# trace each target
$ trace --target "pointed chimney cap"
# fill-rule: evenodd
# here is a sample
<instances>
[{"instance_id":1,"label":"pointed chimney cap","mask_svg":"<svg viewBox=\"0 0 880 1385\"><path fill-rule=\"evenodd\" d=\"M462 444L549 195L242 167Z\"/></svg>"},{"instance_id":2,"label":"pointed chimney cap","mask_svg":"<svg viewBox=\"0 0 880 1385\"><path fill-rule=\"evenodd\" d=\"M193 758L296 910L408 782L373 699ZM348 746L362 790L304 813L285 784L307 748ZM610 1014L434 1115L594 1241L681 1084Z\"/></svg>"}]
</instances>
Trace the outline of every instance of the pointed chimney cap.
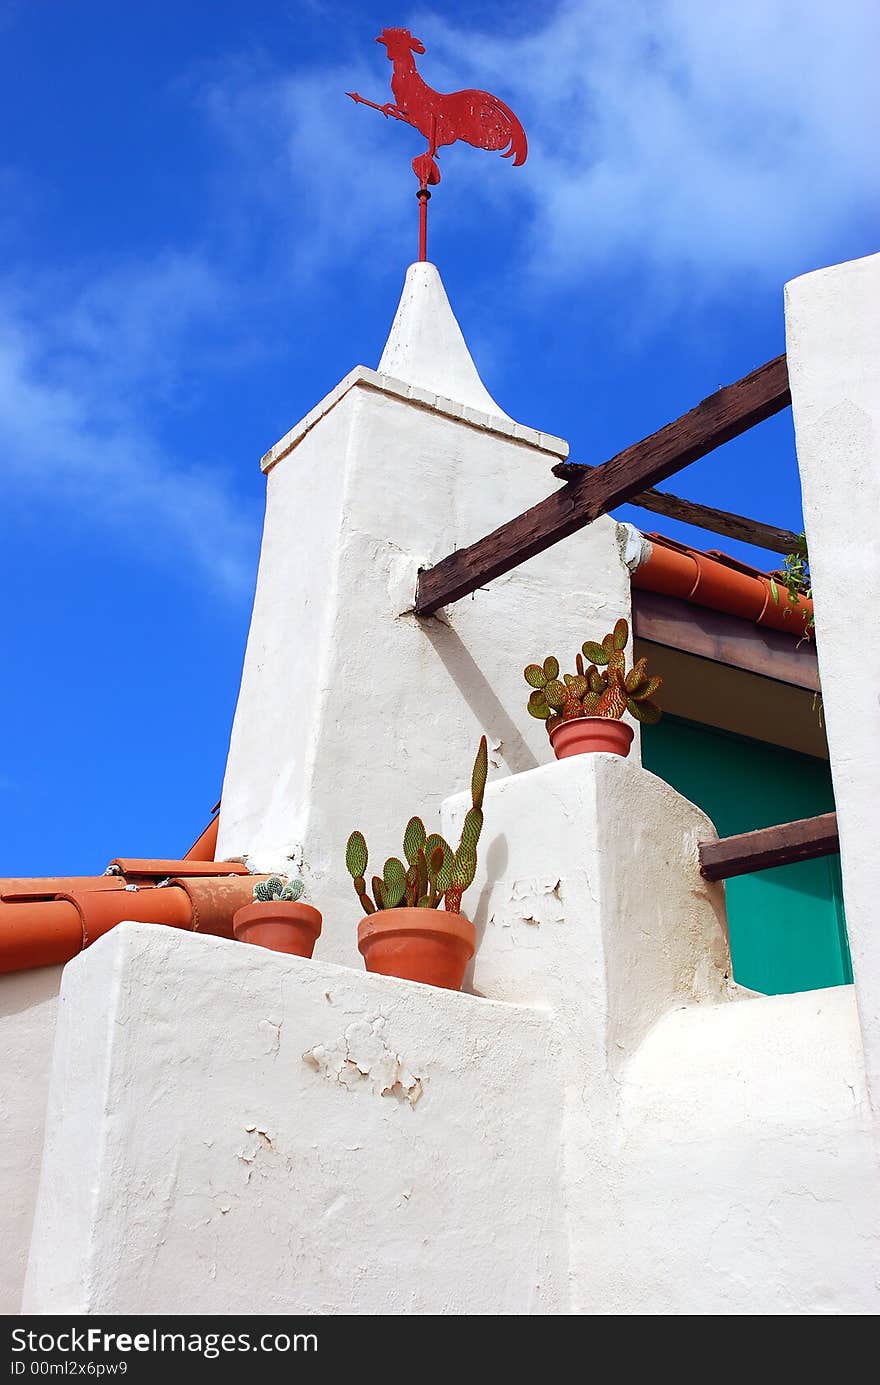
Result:
<instances>
[{"instance_id":1,"label":"pointed chimney cap","mask_svg":"<svg viewBox=\"0 0 880 1385\"><path fill-rule=\"evenodd\" d=\"M450 304L436 265L428 262L416 262L409 267L397 311L378 368L379 372L502 420L510 419L488 393L480 378Z\"/></svg>"}]
</instances>

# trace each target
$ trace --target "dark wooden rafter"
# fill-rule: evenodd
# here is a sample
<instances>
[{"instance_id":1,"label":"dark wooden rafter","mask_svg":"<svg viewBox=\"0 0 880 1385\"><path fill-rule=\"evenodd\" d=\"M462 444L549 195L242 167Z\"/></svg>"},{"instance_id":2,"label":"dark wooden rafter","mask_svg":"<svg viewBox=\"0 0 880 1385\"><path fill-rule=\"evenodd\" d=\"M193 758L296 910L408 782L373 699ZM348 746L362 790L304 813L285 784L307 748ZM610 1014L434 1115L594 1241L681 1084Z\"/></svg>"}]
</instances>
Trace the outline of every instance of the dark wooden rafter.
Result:
<instances>
[{"instance_id":1,"label":"dark wooden rafter","mask_svg":"<svg viewBox=\"0 0 880 1385\"><path fill-rule=\"evenodd\" d=\"M694 502L652 488L633 497L630 504L757 547L786 555L797 550L801 537L789 530ZM552 473L561 480L576 480L584 464L564 462L552 467Z\"/></svg>"},{"instance_id":2,"label":"dark wooden rafter","mask_svg":"<svg viewBox=\"0 0 880 1385\"><path fill-rule=\"evenodd\" d=\"M601 515L641 493L788 406L791 402L785 354L730 385L721 388L686 414L579 478L568 482L544 500L475 543L453 553L419 575L415 614L425 617L505 573L594 521Z\"/></svg>"},{"instance_id":3,"label":"dark wooden rafter","mask_svg":"<svg viewBox=\"0 0 880 1385\"><path fill-rule=\"evenodd\" d=\"M820 687L815 643L806 639L797 640L785 633L757 625L738 617L676 598L633 587L632 593L632 622L634 637L816 693Z\"/></svg>"},{"instance_id":4,"label":"dark wooden rafter","mask_svg":"<svg viewBox=\"0 0 880 1385\"><path fill-rule=\"evenodd\" d=\"M753 831L710 842L701 843L699 849L701 874L706 878L715 881L837 853L840 849L836 813L831 813Z\"/></svg>"}]
</instances>

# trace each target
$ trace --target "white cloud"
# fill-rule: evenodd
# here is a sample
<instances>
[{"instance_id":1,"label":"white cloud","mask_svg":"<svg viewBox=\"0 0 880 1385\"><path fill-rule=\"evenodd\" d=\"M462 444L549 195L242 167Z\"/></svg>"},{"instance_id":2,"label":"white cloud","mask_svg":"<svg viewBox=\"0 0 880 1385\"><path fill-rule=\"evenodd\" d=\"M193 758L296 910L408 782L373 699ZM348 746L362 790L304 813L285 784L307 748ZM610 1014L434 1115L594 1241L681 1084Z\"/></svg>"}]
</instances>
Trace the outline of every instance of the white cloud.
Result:
<instances>
[{"instance_id":1,"label":"white cloud","mask_svg":"<svg viewBox=\"0 0 880 1385\"><path fill-rule=\"evenodd\" d=\"M428 47L418 63L427 80L443 90L477 85L505 97L521 117L531 140L529 161L514 172L502 159L469 150L443 150L445 216L504 227L517 263L540 279L562 280L614 270L642 272L656 294L659 274L670 277L659 297L709 294L745 274L775 282L829 256L843 257L857 227L873 216L880 190L876 80L880 6L869 0L590 0L567 0L556 7L534 7L534 22L524 31L521 9L516 34L480 33L478 18L458 26L428 7L404 19ZM379 102L389 97L390 68L365 31L365 47L354 65L341 62L288 75L235 69L210 87L209 104L267 198L284 207L289 251L300 276L358 257L368 273L373 255L398 256L411 245L412 224L403 212L414 186L409 166L413 136L372 111L348 105L342 93L353 86ZM513 204L516 231L500 215Z\"/></svg>"},{"instance_id":2,"label":"white cloud","mask_svg":"<svg viewBox=\"0 0 880 1385\"><path fill-rule=\"evenodd\" d=\"M504 94L529 129L530 158L511 192L526 205L524 252L541 273L560 276L614 266L673 271L686 284L691 274L701 291L740 272L778 279L845 242L849 227L874 215L880 189L876 68L880 15L875 0L839 0L833 5L811 0L631 0L625 2L564 3L530 33L517 37L474 36L427 13L423 25L441 59L458 73L459 84L488 86Z\"/></svg>"},{"instance_id":3,"label":"white cloud","mask_svg":"<svg viewBox=\"0 0 880 1385\"><path fill-rule=\"evenodd\" d=\"M120 545L152 560L185 568L211 591L235 600L251 588L257 519L253 506L241 498L220 466L160 445L151 427L152 405L157 395L166 400L185 377L190 331L212 313L216 284L202 262L173 256L135 271L119 269L60 302L57 282L50 291L11 282L4 286L0 319L0 452L10 493L75 507L81 524L97 526Z\"/></svg>"}]
</instances>

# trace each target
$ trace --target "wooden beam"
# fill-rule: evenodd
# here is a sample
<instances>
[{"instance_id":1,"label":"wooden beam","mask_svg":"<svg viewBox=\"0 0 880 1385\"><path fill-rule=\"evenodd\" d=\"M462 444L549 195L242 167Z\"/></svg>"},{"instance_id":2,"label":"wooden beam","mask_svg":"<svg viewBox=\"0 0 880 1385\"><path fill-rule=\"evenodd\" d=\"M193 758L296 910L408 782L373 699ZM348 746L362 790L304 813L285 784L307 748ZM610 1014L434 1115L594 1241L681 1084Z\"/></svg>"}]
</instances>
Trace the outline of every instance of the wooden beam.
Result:
<instances>
[{"instance_id":1,"label":"wooden beam","mask_svg":"<svg viewBox=\"0 0 880 1385\"><path fill-rule=\"evenodd\" d=\"M788 555L797 550L800 539L793 531L700 504L652 488L631 498L630 504L763 549ZM563 462L552 468L552 473L560 479L575 480L585 464Z\"/></svg>"},{"instance_id":2,"label":"wooden beam","mask_svg":"<svg viewBox=\"0 0 880 1385\"><path fill-rule=\"evenodd\" d=\"M576 480L567 483L544 500L475 543L453 553L420 574L414 613L427 616L524 562L595 520L600 516L785 408L791 402L785 354L731 385L719 389L686 414Z\"/></svg>"},{"instance_id":3,"label":"wooden beam","mask_svg":"<svg viewBox=\"0 0 880 1385\"><path fill-rule=\"evenodd\" d=\"M632 624L635 637L814 692L819 690L818 663L814 644L734 616L686 601L633 587L632 592Z\"/></svg>"},{"instance_id":4,"label":"wooden beam","mask_svg":"<svg viewBox=\"0 0 880 1385\"><path fill-rule=\"evenodd\" d=\"M826 814L699 844L701 874L706 878L715 881L837 853L840 849L836 813Z\"/></svg>"}]
</instances>

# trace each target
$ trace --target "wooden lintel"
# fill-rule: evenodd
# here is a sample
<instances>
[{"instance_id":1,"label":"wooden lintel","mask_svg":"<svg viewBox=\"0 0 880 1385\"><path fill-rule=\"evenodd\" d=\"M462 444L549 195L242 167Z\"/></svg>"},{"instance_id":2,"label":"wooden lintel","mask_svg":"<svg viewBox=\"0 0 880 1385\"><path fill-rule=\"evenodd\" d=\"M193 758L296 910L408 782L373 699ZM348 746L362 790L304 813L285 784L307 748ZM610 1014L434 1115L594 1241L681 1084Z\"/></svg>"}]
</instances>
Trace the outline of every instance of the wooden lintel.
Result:
<instances>
[{"instance_id":1,"label":"wooden lintel","mask_svg":"<svg viewBox=\"0 0 880 1385\"><path fill-rule=\"evenodd\" d=\"M836 813L831 813L753 831L701 844L699 848L701 872L705 878L715 881L837 853L840 849Z\"/></svg>"},{"instance_id":2,"label":"wooden lintel","mask_svg":"<svg viewBox=\"0 0 880 1385\"><path fill-rule=\"evenodd\" d=\"M574 533L603 514L639 494L786 407L791 402L785 354L780 356L733 384L721 388L683 416L574 480L482 539L451 554L420 574L414 613L423 617L466 595Z\"/></svg>"},{"instance_id":3,"label":"wooden lintel","mask_svg":"<svg viewBox=\"0 0 880 1385\"><path fill-rule=\"evenodd\" d=\"M759 626L750 621L676 598L632 587L632 624L635 637L814 692L819 691L819 672L815 646L811 641Z\"/></svg>"},{"instance_id":4,"label":"wooden lintel","mask_svg":"<svg viewBox=\"0 0 880 1385\"><path fill-rule=\"evenodd\" d=\"M797 550L801 538L793 531L687 500L652 488L632 497L630 504L689 524L729 538L767 550L787 555ZM552 467L552 473L560 479L567 480L576 479L584 464L564 462Z\"/></svg>"}]
</instances>

